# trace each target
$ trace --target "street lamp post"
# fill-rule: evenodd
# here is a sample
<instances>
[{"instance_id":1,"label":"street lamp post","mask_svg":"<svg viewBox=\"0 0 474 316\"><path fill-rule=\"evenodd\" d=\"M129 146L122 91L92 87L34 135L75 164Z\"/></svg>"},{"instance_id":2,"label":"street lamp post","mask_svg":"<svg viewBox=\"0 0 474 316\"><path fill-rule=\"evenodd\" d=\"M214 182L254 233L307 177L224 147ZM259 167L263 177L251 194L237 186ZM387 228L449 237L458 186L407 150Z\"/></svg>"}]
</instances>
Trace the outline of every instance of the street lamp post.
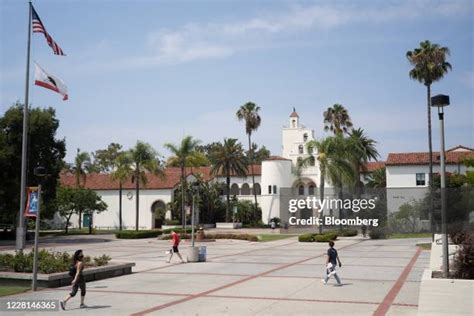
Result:
<instances>
[{"instance_id":1,"label":"street lamp post","mask_svg":"<svg viewBox=\"0 0 474 316\"><path fill-rule=\"evenodd\" d=\"M443 271L443 276L448 279L449 275L449 250L447 230L446 197L446 181L445 158L445 148L444 125L444 107L450 104L449 96L440 94L432 97L431 100L431 105L438 108L438 114L440 125L440 140L441 146L440 155L440 159L441 201L441 231L442 235Z\"/></svg>"}]
</instances>

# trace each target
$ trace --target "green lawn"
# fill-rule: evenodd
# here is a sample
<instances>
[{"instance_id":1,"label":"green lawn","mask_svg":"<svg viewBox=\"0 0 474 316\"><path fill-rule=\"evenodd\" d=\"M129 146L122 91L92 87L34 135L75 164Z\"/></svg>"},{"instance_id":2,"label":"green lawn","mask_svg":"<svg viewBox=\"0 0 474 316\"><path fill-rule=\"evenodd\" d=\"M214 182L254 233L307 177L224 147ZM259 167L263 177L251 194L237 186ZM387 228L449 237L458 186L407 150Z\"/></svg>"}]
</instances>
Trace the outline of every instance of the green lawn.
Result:
<instances>
[{"instance_id":1,"label":"green lawn","mask_svg":"<svg viewBox=\"0 0 474 316\"><path fill-rule=\"evenodd\" d=\"M265 242L277 240L284 239L296 236L298 235L284 234L280 234L274 233L276 234L262 234L258 235L259 241L261 242Z\"/></svg>"},{"instance_id":2,"label":"green lawn","mask_svg":"<svg viewBox=\"0 0 474 316\"><path fill-rule=\"evenodd\" d=\"M394 233L389 236L390 239L394 239L411 238L431 238L433 234L429 233Z\"/></svg>"},{"instance_id":3,"label":"green lawn","mask_svg":"<svg viewBox=\"0 0 474 316\"><path fill-rule=\"evenodd\" d=\"M80 230L78 229L69 229L68 234L66 234L64 230L44 231L40 231L40 236L57 236L78 235L87 235L89 234L89 230L88 228L84 228ZM103 234L114 234L119 230L114 230L110 229L112 230L94 230L93 229L92 234L98 235Z\"/></svg>"},{"instance_id":4,"label":"green lawn","mask_svg":"<svg viewBox=\"0 0 474 316\"><path fill-rule=\"evenodd\" d=\"M0 297L8 295L19 294L17 293L22 293L29 290L30 288L31 287L19 286L0 286Z\"/></svg>"}]
</instances>

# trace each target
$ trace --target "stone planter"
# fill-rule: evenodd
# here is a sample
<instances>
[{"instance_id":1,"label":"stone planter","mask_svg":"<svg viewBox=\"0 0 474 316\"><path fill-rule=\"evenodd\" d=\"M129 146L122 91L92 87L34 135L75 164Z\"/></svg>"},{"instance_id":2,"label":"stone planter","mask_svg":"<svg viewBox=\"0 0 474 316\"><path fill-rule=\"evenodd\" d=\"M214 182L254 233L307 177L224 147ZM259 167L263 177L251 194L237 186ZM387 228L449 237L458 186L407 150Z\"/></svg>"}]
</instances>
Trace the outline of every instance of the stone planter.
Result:
<instances>
[{"instance_id":1,"label":"stone planter","mask_svg":"<svg viewBox=\"0 0 474 316\"><path fill-rule=\"evenodd\" d=\"M198 262L199 260L199 247L191 247L188 249L187 260L189 262Z\"/></svg>"},{"instance_id":2,"label":"stone planter","mask_svg":"<svg viewBox=\"0 0 474 316\"><path fill-rule=\"evenodd\" d=\"M136 263L118 263L112 262L105 266L88 268L84 269L83 274L85 278L86 282L130 274L132 273L132 268ZM48 288L52 288L71 285L72 277L69 276L69 272L58 272L60 273L44 274L38 274L37 280L39 287ZM7 285L30 285L32 281L32 273L2 272L0 272L0 284Z\"/></svg>"},{"instance_id":3,"label":"stone planter","mask_svg":"<svg viewBox=\"0 0 474 316\"><path fill-rule=\"evenodd\" d=\"M220 222L222 223L216 223L216 228L219 229L235 229L242 228L242 223L238 222L240 223L224 222Z\"/></svg>"}]
</instances>

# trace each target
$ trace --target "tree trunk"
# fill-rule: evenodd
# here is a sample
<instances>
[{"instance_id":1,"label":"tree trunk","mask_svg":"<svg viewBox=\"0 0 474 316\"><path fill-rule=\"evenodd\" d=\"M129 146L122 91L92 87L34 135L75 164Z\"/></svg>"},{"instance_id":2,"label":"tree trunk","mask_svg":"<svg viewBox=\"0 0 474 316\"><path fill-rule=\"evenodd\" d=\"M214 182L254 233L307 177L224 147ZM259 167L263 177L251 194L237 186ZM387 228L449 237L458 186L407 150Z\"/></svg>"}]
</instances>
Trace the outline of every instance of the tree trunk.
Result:
<instances>
[{"instance_id":1,"label":"tree trunk","mask_svg":"<svg viewBox=\"0 0 474 316\"><path fill-rule=\"evenodd\" d=\"M320 200L322 204L324 199L325 180L325 173L322 171L320 171ZM323 215L324 210L322 208L320 213L319 211L319 213L318 218L321 219L322 218L324 214ZM323 229L323 225L319 225L319 233L321 234Z\"/></svg>"},{"instance_id":2,"label":"tree trunk","mask_svg":"<svg viewBox=\"0 0 474 316\"><path fill-rule=\"evenodd\" d=\"M227 188L226 197L227 201L226 202L226 222L229 222L230 220L229 216L230 206L230 177L231 176L227 175L226 180L226 184Z\"/></svg>"},{"instance_id":3,"label":"tree trunk","mask_svg":"<svg viewBox=\"0 0 474 316\"><path fill-rule=\"evenodd\" d=\"M252 182L253 184L252 189L254 196L255 208L255 212L257 212L258 208L257 195L255 189L255 185L254 166L254 158L251 140L251 133L249 133L248 136L249 146L250 162L252 177Z\"/></svg>"},{"instance_id":4,"label":"tree trunk","mask_svg":"<svg viewBox=\"0 0 474 316\"><path fill-rule=\"evenodd\" d=\"M66 221L65 234L68 234L68 228L70 221L71 215L72 217L73 212L71 212L67 218Z\"/></svg>"},{"instance_id":5,"label":"tree trunk","mask_svg":"<svg viewBox=\"0 0 474 316\"><path fill-rule=\"evenodd\" d=\"M431 115L431 84L427 84L427 106L428 126L428 134L429 154L429 185L432 189L433 185L433 168L432 147L432 136Z\"/></svg>"},{"instance_id":6,"label":"tree trunk","mask_svg":"<svg viewBox=\"0 0 474 316\"><path fill-rule=\"evenodd\" d=\"M119 229L121 232L122 228L122 183L120 180L119 185Z\"/></svg>"},{"instance_id":7,"label":"tree trunk","mask_svg":"<svg viewBox=\"0 0 474 316\"><path fill-rule=\"evenodd\" d=\"M135 178L136 183L136 231L140 230L139 229L139 180L139 168L137 167Z\"/></svg>"},{"instance_id":8,"label":"tree trunk","mask_svg":"<svg viewBox=\"0 0 474 316\"><path fill-rule=\"evenodd\" d=\"M79 217L78 222L79 230L81 230L82 226L82 212L80 209L79 213Z\"/></svg>"},{"instance_id":9,"label":"tree trunk","mask_svg":"<svg viewBox=\"0 0 474 316\"><path fill-rule=\"evenodd\" d=\"M89 234L92 234L92 214L87 215L89 216Z\"/></svg>"}]
</instances>

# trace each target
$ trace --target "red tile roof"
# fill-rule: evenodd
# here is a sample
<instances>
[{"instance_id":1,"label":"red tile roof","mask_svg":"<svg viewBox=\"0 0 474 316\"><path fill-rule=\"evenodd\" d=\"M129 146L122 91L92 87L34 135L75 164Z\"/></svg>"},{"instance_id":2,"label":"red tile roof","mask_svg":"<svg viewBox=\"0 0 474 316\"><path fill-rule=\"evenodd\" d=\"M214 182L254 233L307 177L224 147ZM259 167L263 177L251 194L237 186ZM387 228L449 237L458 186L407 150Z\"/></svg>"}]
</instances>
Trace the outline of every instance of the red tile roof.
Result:
<instances>
[{"instance_id":1,"label":"red tile roof","mask_svg":"<svg viewBox=\"0 0 474 316\"><path fill-rule=\"evenodd\" d=\"M385 162L383 161L378 161L374 162L368 162L362 165L360 169L360 172L365 173L369 173L374 171L378 169L385 168Z\"/></svg>"},{"instance_id":2,"label":"red tile roof","mask_svg":"<svg viewBox=\"0 0 474 316\"><path fill-rule=\"evenodd\" d=\"M146 186L141 186L142 188L151 189L172 189L179 183L181 174L180 168L171 167L165 169L165 177L161 178L152 174L147 174L148 181ZM109 174L104 174L95 173L87 175L85 188L96 190L115 190L119 188L119 184L118 181L114 181ZM196 168L187 168L186 173L188 175L193 174L195 175L200 174L206 182L214 177L211 173L211 167L198 167ZM61 174L60 179L61 185L68 187L74 187L76 184L75 175L66 172ZM136 185L129 180L122 184L123 189L134 189ZM254 175L261 175L261 165L254 165ZM248 176L251 176L251 171L249 166Z\"/></svg>"},{"instance_id":3,"label":"red tile roof","mask_svg":"<svg viewBox=\"0 0 474 316\"><path fill-rule=\"evenodd\" d=\"M417 153L389 153L386 163L386 165L425 165L429 164L429 153L425 152L421 152ZM458 164L462 163L462 160L466 158L474 158L474 151L448 151L445 156L446 164ZM440 164L440 152L433 152L433 164Z\"/></svg>"}]
</instances>

